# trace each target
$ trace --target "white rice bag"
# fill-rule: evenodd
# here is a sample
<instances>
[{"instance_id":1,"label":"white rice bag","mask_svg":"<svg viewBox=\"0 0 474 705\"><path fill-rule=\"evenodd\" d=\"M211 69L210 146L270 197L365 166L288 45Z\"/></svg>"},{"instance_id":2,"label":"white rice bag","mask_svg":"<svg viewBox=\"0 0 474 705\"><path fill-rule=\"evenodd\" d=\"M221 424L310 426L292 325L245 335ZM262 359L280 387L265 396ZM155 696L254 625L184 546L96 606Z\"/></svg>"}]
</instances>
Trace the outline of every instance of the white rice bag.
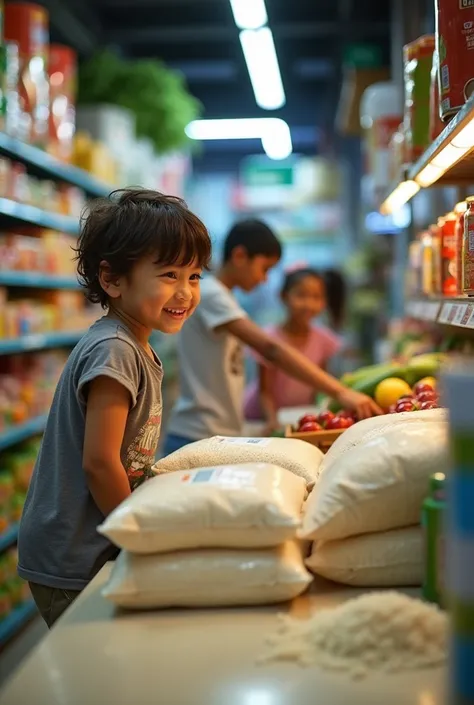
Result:
<instances>
[{"instance_id":1,"label":"white rice bag","mask_svg":"<svg viewBox=\"0 0 474 705\"><path fill-rule=\"evenodd\" d=\"M115 563L109 580L101 593L118 606L131 608L202 607L271 604L291 599L302 593L313 579L304 566L300 545L293 540L275 548L246 550L216 549L205 549L162 554L140 555L122 552Z\"/></svg>"},{"instance_id":2,"label":"white rice bag","mask_svg":"<svg viewBox=\"0 0 474 705\"><path fill-rule=\"evenodd\" d=\"M242 464L173 472L159 475L143 484L106 518L99 531L120 547L136 553L153 553L192 548L219 547L238 548L276 546L295 536L301 522L301 511L307 488L303 479L280 467L262 463Z\"/></svg>"},{"instance_id":3,"label":"white rice bag","mask_svg":"<svg viewBox=\"0 0 474 705\"><path fill-rule=\"evenodd\" d=\"M192 443L161 459L154 465L153 470L158 473L195 468L256 462L273 464L286 469L303 478L307 484L312 486L318 477L322 461L324 456L318 448L304 441L294 439L276 438L246 438L217 436Z\"/></svg>"},{"instance_id":4,"label":"white rice bag","mask_svg":"<svg viewBox=\"0 0 474 705\"><path fill-rule=\"evenodd\" d=\"M423 578L423 548L422 531L420 525L378 533L351 537L339 540L315 542L310 555L305 562L310 571L333 581L353 586L372 587L400 587L421 585Z\"/></svg>"},{"instance_id":5,"label":"white rice bag","mask_svg":"<svg viewBox=\"0 0 474 705\"><path fill-rule=\"evenodd\" d=\"M300 533L302 538L317 540L331 540L414 525L419 522L421 506L428 491L429 478L433 473L446 471L448 464L448 423L441 421L427 421L423 423L397 423L384 429L384 433L352 445L348 449L324 465L316 488L310 495L304 507L303 527Z\"/></svg>"}]
</instances>

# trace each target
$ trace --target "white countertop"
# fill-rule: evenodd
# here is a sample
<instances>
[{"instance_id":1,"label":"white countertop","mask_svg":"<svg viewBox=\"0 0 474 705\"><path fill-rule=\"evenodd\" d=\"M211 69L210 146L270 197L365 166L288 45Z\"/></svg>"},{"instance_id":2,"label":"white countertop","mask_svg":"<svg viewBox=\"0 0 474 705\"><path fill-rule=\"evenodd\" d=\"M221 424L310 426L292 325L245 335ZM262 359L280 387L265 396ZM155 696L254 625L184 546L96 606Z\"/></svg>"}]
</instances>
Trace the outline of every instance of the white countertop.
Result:
<instances>
[{"instance_id":1,"label":"white countertop","mask_svg":"<svg viewBox=\"0 0 474 705\"><path fill-rule=\"evenodd\" d=\"M286 611L303 618L323 606L334 605L361 592L349 588L339 587L322 580L315 583L310 593L288 604L274 607L207 610L173 610L150 612L116 613L113 606L100 596L100 588L110 569L107 565L14 675L0 694L1 705L443 705L444 669L387 676L376 676L360 682L353 682L348 677L285 663L255 666L256 658L261 654L265 636L275 630L277 613Z\"/></svg>"}]
</instances>

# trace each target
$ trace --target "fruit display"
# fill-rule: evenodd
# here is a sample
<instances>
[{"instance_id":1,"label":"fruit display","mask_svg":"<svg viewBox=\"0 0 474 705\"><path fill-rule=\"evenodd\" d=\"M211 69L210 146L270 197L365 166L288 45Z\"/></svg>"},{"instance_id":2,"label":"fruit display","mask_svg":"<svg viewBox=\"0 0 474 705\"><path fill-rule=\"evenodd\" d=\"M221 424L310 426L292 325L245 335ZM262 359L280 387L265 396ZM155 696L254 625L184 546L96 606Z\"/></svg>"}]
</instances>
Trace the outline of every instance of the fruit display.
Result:
<instances>
[{"instance_id":1,"label":"fruit display","mask_svg":"<svg viewBox=\"0 0 474 705\"><path fill-rule=\"evenodd\" d=\"M318 415L307 414L300 418L294 430L299 433L305 433L309 432L313 433L322 431L343 430L350 427L356 422L357 418L352 412L343 410L338 413L335 413L329 410L322 410Z\"/></svg>"},{"instance_id":2,"label":"fruit display","mask_svg":"<svg viewBox=\"0 0 474 705\"><path fill-rule=\"evenodd\" d=\"M0 455L0 534L4 532L12 525L20 520L28 487L36 458L39 450L40 442L39 438L34 438Z\"/></svg>"},{"instance_id":3,"label":"fruit display","mask_svg":"<svg viewBox=\"0 0 474 705\"><path fill-rule=\"evenodd\" d=\"M17 606L31 599L31 595L27 582L18 577L16 568L17 564L17 551L14 547L9 549L0 556L0 620L4 619Z\"/></svg>"},{"instance_id":4,"label":"fruit display","mask_svg":"<svg viewBox=\"0 0 474 705\"><path fill-rule=\"evenodd\" d=\"M442 353L425 353L413 357L405 364L388 362L361 368L355 372L346 374L341 378L341 382L347 387L365 394L376 400L376 392L378 388L380 405L387 408L404 394L410 394L414 385L425 377L435 377L446 356ZM328 409L334 413L339 413L343 409L338 401L332 400L328 405ZM387 405L386 400L392 400ZM379 388L380 383L384 384Z\"/></svg>"}]
</instances>

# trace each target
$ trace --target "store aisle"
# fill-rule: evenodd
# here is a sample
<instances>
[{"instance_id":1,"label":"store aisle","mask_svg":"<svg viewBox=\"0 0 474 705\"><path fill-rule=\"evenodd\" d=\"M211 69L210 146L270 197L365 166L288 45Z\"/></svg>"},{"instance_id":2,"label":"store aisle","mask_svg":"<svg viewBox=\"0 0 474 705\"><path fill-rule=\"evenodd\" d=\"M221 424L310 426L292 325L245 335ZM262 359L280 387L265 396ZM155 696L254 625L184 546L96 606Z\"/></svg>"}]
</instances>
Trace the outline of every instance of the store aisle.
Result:
<instances>
[{"instance_id":1,"label":"store aisle","mask_svg":"<svg viewBox=\"0 0 474 705\"><path fill-rule=\"evenodd\" d=\"M33 620L21 633L21 634L10 642L0 654L0 689L4 685L6 681L29 654L32 650L48 632L48 630L43 620L38 617Z\"/></svg>"}]
</instances>

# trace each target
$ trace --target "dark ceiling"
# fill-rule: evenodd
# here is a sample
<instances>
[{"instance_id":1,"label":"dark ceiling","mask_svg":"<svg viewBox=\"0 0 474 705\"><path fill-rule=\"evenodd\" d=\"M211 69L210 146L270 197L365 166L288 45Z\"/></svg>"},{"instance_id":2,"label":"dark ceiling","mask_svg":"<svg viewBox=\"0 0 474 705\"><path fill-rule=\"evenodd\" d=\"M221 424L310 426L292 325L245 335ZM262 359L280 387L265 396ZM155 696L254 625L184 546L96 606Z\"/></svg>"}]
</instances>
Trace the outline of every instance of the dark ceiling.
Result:
<instances>
[{"instance_id":1,"label":"dark ceiling","mask_svg":"<svg viewBox=\"0 0 474 705\"><path fill-rule=\"evenodd\" d=\"M340 91L341 61L343 47L350 42L368 42L380 45L387 63L389 59L390 2L376 2L369 0L266 0L269 25L273 33L286 95L286 104L281 110L270 112L262 110L256 106L231 9L229 0L93 0L57 0L42 0L50 10L53 39L73 44L84 56L99 46L112 45L128 57L158 57L185 74L190 90L203 104L205 118L277 116L287 121L290 127L295 152L314 153L324 135L330 135ZM214 167L241 157L244 151L260 151L258 143L248 144L237 141L233 143L207 143L203 160Z\"/></svg>"}]
</instances>

